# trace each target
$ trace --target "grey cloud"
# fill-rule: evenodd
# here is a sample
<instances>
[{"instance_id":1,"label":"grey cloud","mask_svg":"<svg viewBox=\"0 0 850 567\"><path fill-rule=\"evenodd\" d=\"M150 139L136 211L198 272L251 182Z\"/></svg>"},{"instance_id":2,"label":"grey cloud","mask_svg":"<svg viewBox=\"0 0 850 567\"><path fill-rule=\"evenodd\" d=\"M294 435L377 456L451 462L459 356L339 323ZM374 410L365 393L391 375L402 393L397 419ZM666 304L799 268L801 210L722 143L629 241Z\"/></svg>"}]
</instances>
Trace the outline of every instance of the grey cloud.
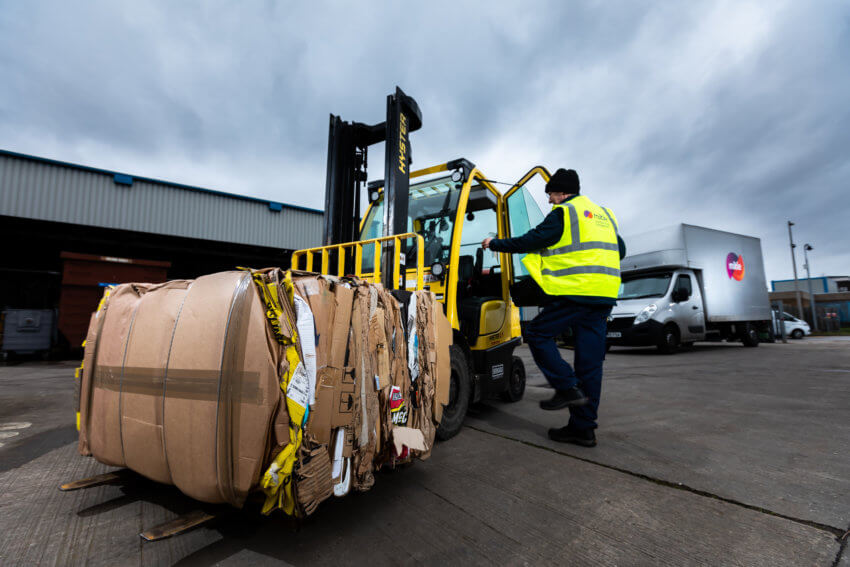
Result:
<instances>
[{"instance_id":1,"label":"grey cloud","mask_svg":"<svg viewBox=\"0 0 850 567\"><path fill-rule=\"evenodd\" d=\"M846 67L850 10L842 1L820 2L816 6L773 2L613 3L540 1L482 4L437 2L420 5L385 3L111 3L7 3L0 15L0 148L318 207L322 207L328 113L363 122L383 121L385 96L398 84L420 102L425 126L412 137L416 166L463 156L477 162L492 177L511 182L533 164L577 167L587 193L613 206L630 233L679 220L762 236L769 278L780 279L790 275L784 220L794 218L800 236L816 246L815 268L832 273L850 273L844 226L850 209L845 188L848 176L850 74ZM373 177L381 177L382 147L370 153Z\"/></svg>"}]
</instances>

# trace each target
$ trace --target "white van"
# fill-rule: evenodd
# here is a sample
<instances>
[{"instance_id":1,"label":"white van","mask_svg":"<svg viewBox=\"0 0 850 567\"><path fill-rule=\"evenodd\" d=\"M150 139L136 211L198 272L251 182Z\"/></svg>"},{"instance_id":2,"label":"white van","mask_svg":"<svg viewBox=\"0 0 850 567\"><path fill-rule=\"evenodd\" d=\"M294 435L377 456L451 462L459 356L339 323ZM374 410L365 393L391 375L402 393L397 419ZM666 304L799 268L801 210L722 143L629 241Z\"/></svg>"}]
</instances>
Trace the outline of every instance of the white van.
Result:
<instances>
[{"instance_id":1,"label":"white van","mask_svg":"<svg viewBox=\"0 0 850 567\"><path fill-rule=\"evenodd\" d=\"M785 336L795 339L802 339L803 337L811 334L811 328L807 322L797 318L787 312L783 312L782 320ZM777 319L778 311L773 311L773 322L774 334L778 339L780 336L780 328Z\"/></svg>"}]
</instances>

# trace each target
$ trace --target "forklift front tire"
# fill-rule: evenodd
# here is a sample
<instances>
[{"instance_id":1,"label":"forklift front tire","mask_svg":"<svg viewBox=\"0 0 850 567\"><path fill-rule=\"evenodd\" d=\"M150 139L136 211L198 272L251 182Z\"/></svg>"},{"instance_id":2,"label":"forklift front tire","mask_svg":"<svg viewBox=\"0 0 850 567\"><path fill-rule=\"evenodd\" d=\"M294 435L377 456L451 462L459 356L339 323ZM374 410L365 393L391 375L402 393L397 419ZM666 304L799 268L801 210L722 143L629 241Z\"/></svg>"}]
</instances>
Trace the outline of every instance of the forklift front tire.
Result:
<instances>
[{"instance_id":1,"label":"forklift front tire","mask_svg":"<svg viewBox=\"0 0 850 567\"><path fill-rule=\"evenodd\" d=\"M521 400L524 394L526 383L526 374L523 361L520 357L514 356L512 360L511 375L508 384L508 389L501 393L502 400L509 403L513 403Z\"/></svg>"},{"instance_id":2,"label":"forklift front tire","mask_svg":"<svg viewBox=\"0 0 850 567\"><path fill-rule=\"evenodd\" d=\"M444 408L441 422L437 429L436 436L438 440L446 440L457 434L461 428L468 409L471 390L468 361L463 350L457 345L451 345L450 350L451 372L450 397L449 402Z\"/></svg>"}]
</instances>

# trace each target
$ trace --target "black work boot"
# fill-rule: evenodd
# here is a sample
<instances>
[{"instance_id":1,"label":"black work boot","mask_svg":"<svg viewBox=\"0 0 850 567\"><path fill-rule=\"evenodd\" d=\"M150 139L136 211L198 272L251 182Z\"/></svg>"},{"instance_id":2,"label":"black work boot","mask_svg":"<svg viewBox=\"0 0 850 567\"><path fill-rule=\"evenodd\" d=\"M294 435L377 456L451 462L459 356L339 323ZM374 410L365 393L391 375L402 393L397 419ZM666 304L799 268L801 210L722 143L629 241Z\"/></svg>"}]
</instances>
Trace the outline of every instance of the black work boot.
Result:
<instances>
[{"instance_id":1,"label":"black work boot","mask_svg":"<svg viewBox=\"0 0 850 567\"><path fill-rule=\"evenodd\" d=\"M566 427L549 429L548 434L549 438L557 442L570 443L586 447L592 447L596 446L596 441L594 429L575 429L568 426L564 426Z\"/></svg>"},{"instance_id":2,"label":"black work boot","mask_svg":"<svg viewBox=\"0 0 850 567\"><path fill-rule=\"evenodd\" d=\"M548 400L544 400L539 403L541 409L548 410L556 410L571 406L579 406L587 403L588 399L581 389L576 386L565 390L556 390L552 398Z\"/></svg>"}]
</instances>

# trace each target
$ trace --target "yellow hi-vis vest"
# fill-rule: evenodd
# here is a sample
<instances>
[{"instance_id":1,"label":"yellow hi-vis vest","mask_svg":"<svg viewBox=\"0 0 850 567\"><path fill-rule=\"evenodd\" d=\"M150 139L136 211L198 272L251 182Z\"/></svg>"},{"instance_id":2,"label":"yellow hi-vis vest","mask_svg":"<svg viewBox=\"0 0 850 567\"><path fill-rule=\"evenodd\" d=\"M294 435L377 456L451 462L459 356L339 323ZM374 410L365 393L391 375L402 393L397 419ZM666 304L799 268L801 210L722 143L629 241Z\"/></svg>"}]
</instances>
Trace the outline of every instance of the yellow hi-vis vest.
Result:
<instances>
[{"instance_id":1,"label":"yellow hi-vis vest","mask_svg":"<svg viewBox=\"0 0 850 567\"><path fill-rule=\"evenodd\" d=\"M559 241L545 249L527 254L522 261L532 277L548 295L592 296L614 298L618 296L620 284L620 262L616 218L610 210L595 204L586 197L580 195L552 208L563 208L564 220L564 232Z\"/></svg>"}]
</instances>

